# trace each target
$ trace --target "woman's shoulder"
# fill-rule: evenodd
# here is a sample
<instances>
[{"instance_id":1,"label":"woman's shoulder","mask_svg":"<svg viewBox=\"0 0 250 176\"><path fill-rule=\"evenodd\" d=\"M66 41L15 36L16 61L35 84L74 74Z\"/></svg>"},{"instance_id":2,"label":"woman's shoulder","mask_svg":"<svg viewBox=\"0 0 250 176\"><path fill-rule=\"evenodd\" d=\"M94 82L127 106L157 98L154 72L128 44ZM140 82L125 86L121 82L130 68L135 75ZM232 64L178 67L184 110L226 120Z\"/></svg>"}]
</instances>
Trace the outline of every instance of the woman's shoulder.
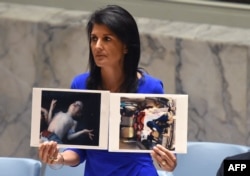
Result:
<instances>
[{"instance_id":1,"label":"woman's shoulder","mask_svg":"<svg viewBox=\"0 0 250 176\"><path fill-rule=\"evenodd\" d=\"M89 72L85 72L87 73L82 73L75 76L72 81L71 86L72 89L85 89L86 87L86 83L87 79L89 76Z\"/></svg>"},{"instance_id":2,"label":"woman's shoulder","mask_svg":"<svg viewBox=\"0 0 250 176\"><path fill-rule=\"evenodd\" d=\"M147 73L143 73L143 75L144 79L148 82L154 82L152 83L157 82L155 83L159 82L157 83L162 82L160 79L153 76Z\"/></svg>"},{"instance_id":3,"label":"woman's shoulder","mask_svg":"<svg viewBox=\"0 0 250 176\"><path fill-rule=\"evenodd\" d=\"M164 93L164 88L163 84L161 80L157 78L152 76L149 74L145 72L143 72L142 75L141 79L139 81L138 93Z\"/></svg>"}]
</instances>

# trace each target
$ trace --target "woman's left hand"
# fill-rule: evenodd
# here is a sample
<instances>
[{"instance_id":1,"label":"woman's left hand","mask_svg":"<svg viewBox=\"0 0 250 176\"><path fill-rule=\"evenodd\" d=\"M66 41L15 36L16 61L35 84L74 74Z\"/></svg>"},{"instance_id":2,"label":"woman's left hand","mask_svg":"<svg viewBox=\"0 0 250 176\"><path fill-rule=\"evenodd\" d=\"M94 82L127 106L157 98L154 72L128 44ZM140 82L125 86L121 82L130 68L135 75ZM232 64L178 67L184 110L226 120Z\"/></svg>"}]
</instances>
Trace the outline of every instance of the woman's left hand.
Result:
<instances>
[{"instance_id":1,"label":"woman's left hand","mask_svg":"<svg viewBox=\"0 0 250 176\"><path fill-rule=\"evenodd\" d=\"M167 171L172 172L175 168L177 164L177 160L175 154L170 151L161 145L157 144L153 149L151 152L151 155L154 160L158 163L161 168Z\"/></svg>"}]
</instances>

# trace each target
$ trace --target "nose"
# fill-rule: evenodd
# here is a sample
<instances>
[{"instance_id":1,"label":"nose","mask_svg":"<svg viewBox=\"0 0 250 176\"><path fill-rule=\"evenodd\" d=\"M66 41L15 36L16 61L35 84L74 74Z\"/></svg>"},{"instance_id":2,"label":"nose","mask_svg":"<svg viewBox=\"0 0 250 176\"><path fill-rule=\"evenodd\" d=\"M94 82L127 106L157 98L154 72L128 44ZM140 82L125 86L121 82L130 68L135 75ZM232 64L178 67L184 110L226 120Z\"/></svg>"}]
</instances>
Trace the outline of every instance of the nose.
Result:
<instances>
[{"instance_id":1,"label":"nose","mask_svg":"<svg viewBox=\"0 0 250 176\"><path fill-rule=\"evenodd\" d=\"M96 46L95 44L96 49L102 49L103 48L102 43L102 42L99 38L96 42Z\"/></svg>"}]
</instances>

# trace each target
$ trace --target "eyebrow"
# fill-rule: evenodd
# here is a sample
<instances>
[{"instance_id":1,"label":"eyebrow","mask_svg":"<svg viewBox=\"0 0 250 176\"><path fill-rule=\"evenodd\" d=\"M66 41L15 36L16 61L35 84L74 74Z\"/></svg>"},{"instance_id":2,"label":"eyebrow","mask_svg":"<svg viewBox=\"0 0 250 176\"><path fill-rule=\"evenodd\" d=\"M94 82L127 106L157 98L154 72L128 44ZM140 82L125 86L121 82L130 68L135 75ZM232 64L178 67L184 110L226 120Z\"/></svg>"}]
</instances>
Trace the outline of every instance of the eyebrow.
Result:
<instances>
[{"instance_id":1,"label":"eyebrow","mask_svg":"<svg viewBox=\"0 0 250 176\"><path fill-rule=\"evenodd\" d=\"M115 34L111 33L105 33L107 34L103 34L103 36L115 36ZM96 36L98 34L92 33L89 35L95 35Z\"/></svg>"}]
</instances>

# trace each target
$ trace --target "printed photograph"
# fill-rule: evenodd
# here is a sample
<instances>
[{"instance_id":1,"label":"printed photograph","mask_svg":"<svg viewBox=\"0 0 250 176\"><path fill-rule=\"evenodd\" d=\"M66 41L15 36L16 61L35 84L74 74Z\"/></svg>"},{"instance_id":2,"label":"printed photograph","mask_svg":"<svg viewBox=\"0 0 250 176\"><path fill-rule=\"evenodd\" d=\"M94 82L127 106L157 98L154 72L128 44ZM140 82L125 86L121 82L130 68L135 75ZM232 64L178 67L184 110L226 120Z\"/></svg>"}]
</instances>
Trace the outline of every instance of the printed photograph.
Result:
<instances>
[{"instance_id":1,"label":"printed photograph","mask_svg":"<svg viewBox=\"0 0 250 176\"><path fill-rule=\"evenodd\" d=\"M110 120L110 139L111 139L110 146L110 150L132 152L149 152L155 145L160 144L162 145L171 151L176 152L185 152L185 148L177 146L181 143L176 140L180 139L182 144L186 145L187 125L187 96L179 95L166 95L162 96L149 95L145 96L145 94L140 96L138 94L127 96L129 95L115 95L111 94L111 102L113 102L110 107L112 108ZM178 132L178 126L185 127ZM115 131L119 131L119 133L112 133ZM121 118L117 121L117 117ZM177 125L177 122L182 124ZM117 105L118 102L119 108Z\"/></svg>"},{"instance_id":2,"label":"printed photograph","mask_svg":"<svg viewBox=\"0 0 250 176\"><path fill-rule=\"evenodd\" d=\"M99 148L107 149L108 127L108 122L101 119L108 119L109 99L109 92L103 92L83 91L68 89L57 89L33 88L32 119L31 144L36 146L45 141L55 141L62 146L67 147L73 146L79 148Z\"/></svg>"}]
</instances>

